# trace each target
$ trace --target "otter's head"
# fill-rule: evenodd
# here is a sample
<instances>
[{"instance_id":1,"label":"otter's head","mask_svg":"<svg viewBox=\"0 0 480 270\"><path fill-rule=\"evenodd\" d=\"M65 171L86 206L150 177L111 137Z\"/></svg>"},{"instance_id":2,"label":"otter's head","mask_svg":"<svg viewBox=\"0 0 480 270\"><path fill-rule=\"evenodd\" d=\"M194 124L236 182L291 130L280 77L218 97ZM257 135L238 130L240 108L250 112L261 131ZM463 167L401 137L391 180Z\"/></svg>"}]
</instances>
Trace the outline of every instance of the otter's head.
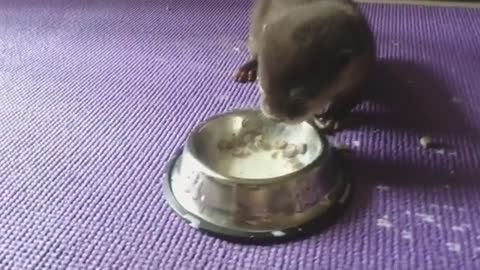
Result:
<instances>
[{"instance_id":1,"label":"otter's head","mask_svg":"<svg viewBox=\"0 0 480 270\"><path fill-rule=\"evenodd\" d=\"M269 117L285 122L296 123L306 120L314 115L322 112L335 94L337 88L336 83L347 65L352 61L352 49L344 46L345 42L341 40L337 41L339 35L332 35L331 29L326 29L325 25L305 24L296 25L282 21L264 27L263 40L259 45L258 60L258 69L259 75L258 84L261 95L261 107L264 114Z\"/></svg>"}]
</instances>

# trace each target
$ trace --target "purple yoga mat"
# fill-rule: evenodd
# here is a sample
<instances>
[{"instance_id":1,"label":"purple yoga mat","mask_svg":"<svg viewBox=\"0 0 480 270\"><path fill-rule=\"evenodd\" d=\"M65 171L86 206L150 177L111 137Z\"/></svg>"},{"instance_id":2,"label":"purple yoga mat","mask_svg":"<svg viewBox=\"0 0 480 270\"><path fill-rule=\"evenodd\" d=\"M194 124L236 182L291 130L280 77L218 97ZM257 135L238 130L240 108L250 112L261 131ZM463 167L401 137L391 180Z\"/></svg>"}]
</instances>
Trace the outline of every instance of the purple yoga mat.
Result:
<instances>
[{"instance_id":1,"label":"purple yoga mat","mask_svg":"<svg viewBox=\"0 0 480 270\"><path fill-rule=\"evenodd\" d=\"M480 196L479 190L480 138L480 10L386 5L362 5L377 35L380 63L369 88L369 97L352 115L352 128L336 136L335 141L351 146L356 188L352 204L335 226L305 240L267 247L235 245L202 235L175 216L163 199L161 182L164 166L182 144L191 128L206 117L235 108L256 106L258 96L254 85L239 85L231 81L231 74L246 58L245 42L249 2L232 0L128 1L0 0L0 269L480 269ZM449 146L444 152L426 151L419 146L419 137L429 135Z\"/></svg>"}]
</instances>

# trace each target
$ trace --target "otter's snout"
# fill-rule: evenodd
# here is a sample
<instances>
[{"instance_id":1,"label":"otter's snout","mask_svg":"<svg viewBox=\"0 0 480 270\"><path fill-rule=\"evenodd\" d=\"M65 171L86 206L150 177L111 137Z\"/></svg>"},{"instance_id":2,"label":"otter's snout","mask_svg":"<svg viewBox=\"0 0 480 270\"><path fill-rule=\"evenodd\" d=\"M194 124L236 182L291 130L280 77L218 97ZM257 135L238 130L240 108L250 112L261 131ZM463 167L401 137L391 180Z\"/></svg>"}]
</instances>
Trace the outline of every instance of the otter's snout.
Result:
<instances>
[{"instance_id":1,"label":"otter's snout","mask_svg":"<svg viewBox=\"0 0 480 270\"><path fill-rule=\"evenodd\" d=\"M269 106L263 101L262 101L260 105L260 108L263 114L268 118L278 121L282 121L283 119L284 118L277 115L278 114L273 113Z\"/></svg>"},{"instance_id":2,"label":"otter's snout","mask_svg":"<svg viewBox=\"0 0 480 270\"><path fill-rule=\"evenodd\" d=\"M303 111L298 108L279 104L270 104L263 99L262 100L260 107L263 114L267 117L276 121L291 123L297 123L303 121L307 116Z\"/></svg>"},{"instance_id":3,"label":"otter's snout","mask_svg":"<svg viewBox=\"0 0 480 270\"><path fill-rule=\"evenodd\" d=\"M306 118L308 114L307 109L307 104L291 98L287 97L277 96L269 90L268 92L259 84L260 100L260 107L263 114L267 117L274 120L285 122L301 122Z\"/></svg>"}]
</instances>

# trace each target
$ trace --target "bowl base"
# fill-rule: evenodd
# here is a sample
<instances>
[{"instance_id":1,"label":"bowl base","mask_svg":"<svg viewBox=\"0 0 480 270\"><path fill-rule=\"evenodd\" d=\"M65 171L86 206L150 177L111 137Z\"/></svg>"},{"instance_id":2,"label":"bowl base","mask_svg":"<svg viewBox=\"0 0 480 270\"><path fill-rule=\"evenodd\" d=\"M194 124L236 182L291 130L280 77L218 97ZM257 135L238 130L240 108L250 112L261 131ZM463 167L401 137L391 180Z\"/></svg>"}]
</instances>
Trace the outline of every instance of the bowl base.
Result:
<instances>
[{"instance_id":1,"label":"bowl base","mask_svg":"<svg viewBox=\"0 0 480 270\"><path fill-rule=\"evenodd\" d=\"M332 202L330 207L320 215L308 222L296 227L279 230L266 231L258 232L244 231L237 229L231 229L214 224L188 211L176 198L172 185L172 176L177 160L181 157L181 153L178 153L168 166L163 179L163 193L168 204L178 216L188 223L191 227L216 238L231 242L249 244L260 244L265 245L278 243L306 237L319 232L334 223L344 210L351 196L352 184L348 176L343 175L339 178L342 183L339 184L336 191L333 192L338 195L331 199ZM341 161L337 160L338 164Z\"/></svg>"}]
</instances>

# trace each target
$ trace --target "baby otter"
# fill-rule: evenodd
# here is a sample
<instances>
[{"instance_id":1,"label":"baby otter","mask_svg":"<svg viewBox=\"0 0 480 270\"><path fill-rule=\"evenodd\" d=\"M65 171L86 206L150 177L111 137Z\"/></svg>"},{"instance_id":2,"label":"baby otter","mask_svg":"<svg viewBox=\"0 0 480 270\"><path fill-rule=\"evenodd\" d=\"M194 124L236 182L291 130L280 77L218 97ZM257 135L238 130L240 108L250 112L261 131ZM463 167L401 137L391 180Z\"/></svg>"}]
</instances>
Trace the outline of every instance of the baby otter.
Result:
<instances>
[{"instance_id":1,"label":"baby otter","mask_svg":"<svg viewBox=\"0 0 480 270\"><path fill-rule=\"evenodd\" d=\"M258 81L258 86L261 93L261 109L266 116L285 122L294 123L315 118L318 126L326 131L332 131L360 100L365 83L370 74L375 61L375 49L374 38L366 19L353 1L347 0L257 0L251 14L248 45L250 59L236 71L235 80L242 83Z\"/></svg>"}]
</instances>

